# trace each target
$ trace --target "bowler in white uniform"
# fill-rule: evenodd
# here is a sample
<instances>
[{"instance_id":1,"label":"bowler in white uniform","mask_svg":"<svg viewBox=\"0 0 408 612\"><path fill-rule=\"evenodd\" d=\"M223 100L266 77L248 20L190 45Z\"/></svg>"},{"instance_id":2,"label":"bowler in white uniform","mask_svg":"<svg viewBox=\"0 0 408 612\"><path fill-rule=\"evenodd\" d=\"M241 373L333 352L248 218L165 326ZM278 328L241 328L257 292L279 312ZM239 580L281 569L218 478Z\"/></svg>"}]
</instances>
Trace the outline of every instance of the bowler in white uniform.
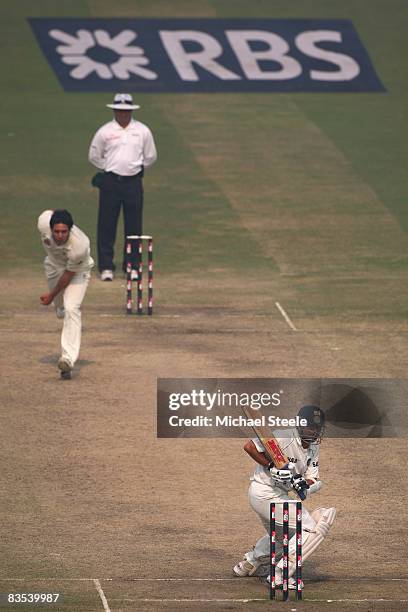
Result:
<instances>
[{"instance_id":1,"label":"bowler in white uniform","mask_svg":"<svg viewBox=\"0 0 408 612\"><path fill-rule=\"evenodd\" d=\"M61 378L69 379L74 365L78 358L81 340L81 307L90 279L90 272L94 264L93 260L90 254L90 240L73 222L71 214L66 210L45 210L38 219L38 228L46 255L44 262L44 268L49 290L40 296L40 300L43 305L47 306L53 303L55 308L57 317L63 319L63 325L61 337L61 355L58 361L58 367L61 372Z\"/></svg>"}]
</instances>

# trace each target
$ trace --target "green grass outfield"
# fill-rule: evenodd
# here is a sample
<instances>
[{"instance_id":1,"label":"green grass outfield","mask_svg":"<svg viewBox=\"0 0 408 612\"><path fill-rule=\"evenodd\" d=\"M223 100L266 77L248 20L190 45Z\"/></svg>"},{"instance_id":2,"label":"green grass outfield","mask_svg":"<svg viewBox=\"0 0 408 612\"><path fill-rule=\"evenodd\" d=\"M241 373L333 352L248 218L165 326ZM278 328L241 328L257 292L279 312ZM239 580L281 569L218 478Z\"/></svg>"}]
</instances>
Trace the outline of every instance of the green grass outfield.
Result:
<instances>
[{"instance_id":1,"label":"green grass outfield","mask_svg":"<svg viewBox=\"0 0 408 612\"><path fill-rule=\"evenodd\" d=\"M37 216L46 207L67 207L95 244L97 193L89 184L94 169L87 163L87 150L94 131L111 116L105 105L112 96L105 94L64 93L37 45L27 21L28 16L129 16L292 17L351 18L387 91L383 93L349 94L162 94L137 96L142 108L137 116L154 130L160 159L146 177L145 230L156 237L156 262L162 274L218 271L225 276L228 291L228 273L289 275L295 292L292 310L300 301L311 314L334 314L349 310L394 318L406 318L406 307L398 294L407 270L406 246L408 177L406 169L408 154L406 119L408 58L407 47L408 8L404 0L336 1L298 1L289 7L286 2L197 1L121 2L120 9L106 1L32 2L20 0L14 4L0 3L1 35L2 112L0 116L1 160L1 270L11 274L16 267L38 267L42 254L34 224Z\"/></svg>"},{"instance_id":2,"label":"green grass outfield","mask_svg":"<svg viewBox=\"0 0 408 612\"><path fill-rule=\"evenodd\" d=\"M2 96L0 122L1 154L1 265L4 272L20 265L37 265L41 252L35 230L35 218L44 207L70 207L80 225L95 239L96 195L89 182L92 172L86 157L91 135L111 115L104 105L111 97L105 94L64 93L38 47L26 19L30 16L117 16L304 17L351 18L388 93L368 94L319 94L139 95L138 100L142 107L138 117L153 128L159 151L159 161L146 179L145 229L160 238L159 262L162 270L211 268L270 267L271 271L298 251L292 269L301 261L303 270L327 268L324 259L330 257L330 274L364 268L402 274L407 264L398 234L408 229L407 119L408 95L407 3L403 0L313 1L282 2L202 1L121 2L119 8L106 1L34 2L19 0L13 4L2 1L0 7ZM278 237L276 254L269 252L245 222L243 209L250 207L253 215L268 215L275 228L289 212L293 216L290 231ZM335 235L313 253L313 232L326 232L327 214L338 227L338 241ZM343 238L354 215L363 226L346 246ZM221 152L216 172L199 158L203 150L209 155ZM377 231L388 215L389 232ZM352 251L347 256L340 250L345 246ZM237 194L230 183L241 184ZM356 245L363 243L362 253L356 252ZM310 217L312 209L316 212L314 222Z\"/></svg>"}]
</instances>

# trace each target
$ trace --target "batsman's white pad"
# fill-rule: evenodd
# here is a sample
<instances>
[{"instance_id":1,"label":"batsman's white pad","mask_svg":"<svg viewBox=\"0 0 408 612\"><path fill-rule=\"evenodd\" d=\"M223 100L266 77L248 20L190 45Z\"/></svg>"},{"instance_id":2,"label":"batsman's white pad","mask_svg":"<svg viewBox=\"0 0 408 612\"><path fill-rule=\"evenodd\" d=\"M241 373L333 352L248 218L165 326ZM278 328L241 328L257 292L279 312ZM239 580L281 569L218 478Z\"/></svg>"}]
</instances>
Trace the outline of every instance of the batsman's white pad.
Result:
<instances>
[{"instance_id":1,"label":"batsman's white pad","mask_svg":"<svg viewBox=\"0 0 408 612\"><path fill-rule=\"evenodd\" d=\"M310 514L313 519L315 522L317 524L322 516L327 510L326 508L321 508L319 507L311 512ZM335 515L336 513L336 512L335 508L331 509L328 510L334 510Z\"/></svg>"},{"instance_id":2,"label":"batsman's white pad","mask_svg":"<svg viewBox=\"0 0 408 612\"><path fill-rule=\"evenodd\" d=\"M296 534L291 537L289 541L288 554L288 574L290 578L293 575L296 569ZM278 563L277 562L277 567L280 571L283 570L283 559L282 557ZM302 536L304 540L305 535L310 535L306 532L302 531Z\"/></svg>"},{"instance_id":3,"label":"batsman's white pad","mask_svg":"<svg viewBox=\"0 0 408 612\"><path fill-rule=\"evenodd\" d=\"M323 508L319 508L313 511L311 515L316 521L316 526L314 531L306 532L302 534L303 538L302 551L302 563L315 551L325 538L334 522L336 515L336 510L334 507L329 509Z\"/></svg>"}]
</instances>

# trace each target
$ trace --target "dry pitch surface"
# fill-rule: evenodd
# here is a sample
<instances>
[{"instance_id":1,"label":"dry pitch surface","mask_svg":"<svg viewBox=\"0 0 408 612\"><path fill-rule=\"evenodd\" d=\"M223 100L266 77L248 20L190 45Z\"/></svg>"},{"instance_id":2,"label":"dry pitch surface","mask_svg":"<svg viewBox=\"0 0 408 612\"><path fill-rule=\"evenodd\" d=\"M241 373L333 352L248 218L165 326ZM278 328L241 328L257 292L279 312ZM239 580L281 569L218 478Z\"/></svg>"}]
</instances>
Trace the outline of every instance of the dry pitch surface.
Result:
<instances>
[{"instance_id":1,"label":"dry pitch surface","mask_svg":"<svg viewBox=\"0 0 408 612\"><path fill-rule=\"evenodd\" d=\"M404 219L406 139L404 135L406 15L402 1L343 2L340 15L337 2L251 3L253 16L344 16L353 20L389 91L381 96L228 96L142 96L142 120L153 128L160 150L160 166L146 179L148 226L161 250L155 291L157 307L154 318L125 317L123 279L107 285L93 280L85 302L82 353L72 381L59 381L57 370L60 322L37 302L44 285L40 270L41 252L33 233L36 214L55 203L71 208L82 229L94 231L96 194L89 186L85 144L103 116L105 96L62 94L35 46L25 23L28 15L134 16L136 3L139 16L248 16L248 3L123 0L119 6L106 0L63 3L4 3L2 38L5 45L3 131L8 152L2 159L4 269L12 270L13 277L3 277L0 325L2 390L1 557L3 564L0 591L59 591L64 597L54 610L210 610L267 608L325 610L405 610L407 578L404 548L407 440L326 440L322 449L323 489L309 504L338 507L338 517L328 540L305 565L305 600L300 606L266 601L267 589L256 579L232 579L231 568L262 531L245 497L253 466L238 440L157 440L156 435L156 378L161 377L406 377L407 355L406 235L398 220ZM296 329L290 326L276 306L279 301Z\"/></svg>"},{"instance_id":2,"label":"dry pitch surface","mask_svg":"<svg viewBox=\"0 0 408 612\"><path fill-rule=\"evenodd\" d=\"M372 324L368 330L360 321L335 322L328 319L293 319L298 332L291 329L274 304L277 296L284 307L287 295L278 277L249 282L244 293L240 278L229 278L229 292L222 292L223 273L213 275L214 303L202 307L199 281L177 276L156 279L157 307L153 318L124 315L124 281L120 277L110 284L92 280L84 307L84 326L81 359L71 381L60 381L55 365L58 355L60 322L36 301L44 283L40 273L8 281L6 303L1 317L2 365L6 411L3 418L2 471L3 578L0 590L51 590L65 595L57 610L178 610L249 609L273 605L287 609L290 604L262 602L268 597L266 587L257 579L232 579L231 568L263 530L246 502L248 479L254 466L242 450L243 440L157 440L156 435L156 377L242 377L313 376L318 370L322 376L396 376L405 357L406 324ZM305 565L305 609L399 610L407 607L403 536L407 490L404 478L406 440L365 440L326 440L322 449L321 474L326 486L309 504L338 507L338 517L329 538ZM168 300L174 286L184 287L184 301ZM265 297L254 304L253 293Z\"/></svg>"}]
</instances>

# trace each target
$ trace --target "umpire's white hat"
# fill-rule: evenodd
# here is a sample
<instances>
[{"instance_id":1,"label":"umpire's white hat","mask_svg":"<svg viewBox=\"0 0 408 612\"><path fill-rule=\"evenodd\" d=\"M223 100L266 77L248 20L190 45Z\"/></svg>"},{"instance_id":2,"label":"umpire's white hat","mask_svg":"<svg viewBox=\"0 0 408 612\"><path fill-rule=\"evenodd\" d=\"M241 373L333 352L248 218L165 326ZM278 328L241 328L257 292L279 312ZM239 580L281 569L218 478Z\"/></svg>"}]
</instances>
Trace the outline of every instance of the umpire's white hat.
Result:
<instances>
[{"instance_id":1,"label":"umpire's white hat","mask_svg":"<svg viewBox=\"0 0 408 612\"><path fill-rule=\"evenodd\" d=\"M106 107L116 110L130 110L139 109L140 106L133 104L133 99L131 94L127 93L119 93L115 95L113 104L107 104Z\"/></svg>"}]
</instances>

